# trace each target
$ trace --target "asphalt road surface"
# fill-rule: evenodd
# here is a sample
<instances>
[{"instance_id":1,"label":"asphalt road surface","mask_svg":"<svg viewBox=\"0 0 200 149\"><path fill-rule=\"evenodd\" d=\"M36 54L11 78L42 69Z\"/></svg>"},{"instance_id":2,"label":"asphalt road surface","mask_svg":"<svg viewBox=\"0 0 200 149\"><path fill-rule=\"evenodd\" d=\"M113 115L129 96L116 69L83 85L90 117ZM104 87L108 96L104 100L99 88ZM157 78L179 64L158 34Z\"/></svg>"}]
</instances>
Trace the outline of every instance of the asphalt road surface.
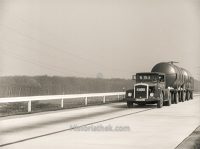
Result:
<instances>
[{"instance_id":1,"label":"asphalt road surface","mask_svg":"<svg viewBox=\"0 0 200 149\"><path fill-rule=\"evenodd\" d=\"M200 96L196 96L193 100L188 101L160 109L156 109L156 105L149 105L141 107L135 106L131 109L126 108L126 103L118 103L87 107L67 110L33 114L0 118L0 147L7 149L34 149L39 148L44 149L67 148L80 149L85 148L100 149L104 148L125 149L151 149L170 149L175 148L200 125Z\"/></svg>"}]
</instances>

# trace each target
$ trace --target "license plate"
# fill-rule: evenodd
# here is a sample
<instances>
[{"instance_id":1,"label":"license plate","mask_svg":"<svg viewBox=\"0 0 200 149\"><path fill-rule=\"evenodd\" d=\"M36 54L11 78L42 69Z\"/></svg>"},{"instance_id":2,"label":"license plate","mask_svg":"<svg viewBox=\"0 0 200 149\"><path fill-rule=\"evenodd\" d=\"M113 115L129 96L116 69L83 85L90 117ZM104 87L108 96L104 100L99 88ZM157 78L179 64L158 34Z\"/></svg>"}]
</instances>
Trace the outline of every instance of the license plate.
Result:
<instances>
[{"instance_id":1,"label":"license plate","mask_svg":"<svg viewBox=\"0 0 200 149\"><path fill-rule=\"evenodd\" d=\"M136 99L136 101L145 101L145 99Z\"/></svg>"}]
</instances>

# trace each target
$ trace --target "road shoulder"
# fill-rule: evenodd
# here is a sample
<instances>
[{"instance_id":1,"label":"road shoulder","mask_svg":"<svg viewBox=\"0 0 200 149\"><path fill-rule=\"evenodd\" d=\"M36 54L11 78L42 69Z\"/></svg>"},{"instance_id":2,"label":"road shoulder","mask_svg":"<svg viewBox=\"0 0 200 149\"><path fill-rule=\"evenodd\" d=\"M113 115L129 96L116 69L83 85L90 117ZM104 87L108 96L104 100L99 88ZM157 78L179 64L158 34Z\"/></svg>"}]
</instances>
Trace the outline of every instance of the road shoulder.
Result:
<instances>
[{"instance_id":1,"label":"road shoulder","mask_svg":"<svg viewBox=\"0 0 200 149\"><path fill-rule=\"evenodd\" d=\"M200 126L198 126L192 133L179 144L176 148L177 149L199 149L200 147Z\"/></svg>"}]
</instances>

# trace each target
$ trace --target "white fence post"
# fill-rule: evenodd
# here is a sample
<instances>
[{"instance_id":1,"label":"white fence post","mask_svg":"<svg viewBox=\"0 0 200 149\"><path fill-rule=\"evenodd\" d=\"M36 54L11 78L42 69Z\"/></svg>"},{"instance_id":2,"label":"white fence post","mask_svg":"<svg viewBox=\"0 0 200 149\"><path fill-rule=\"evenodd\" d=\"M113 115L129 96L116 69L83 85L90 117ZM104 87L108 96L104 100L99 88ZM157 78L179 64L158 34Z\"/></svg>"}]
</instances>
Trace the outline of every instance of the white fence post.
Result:
<instances>
[{"instance_id":1,"label":"white fence post","mask_svg":"<svg viewBox=\"0 0 200 149\"><path fill-rule=\"evenodd\" d=\"M88 104L88 99L89 98L85 97L85 106L89 105Z\"/></svg>"},{"instance_id":2,"label":"white fence post","mask_svg":"<svg viewBox=\"0 0 200 149\"><path fill-rule=\"evenodd\" d=\"M28 112L31 112L31 101L32 100L28 101Z\"/></svg>"},{"instance_id":3,"label":"white fence post","mask_svg":"<svg viewBox=\"0 0 200 149\"><path fill-rule=\"evenodd\" d=\"M120 95L118 93L118 102L120 99Z\"/></svg>"},{"instance_id":4,"label":"white fence post","mask_svg":"<svg viewBox=\"0 0 200 149\"><path fill-rule=\"evenodd\" d=\"M106 96L103 96L103 103L106 103Z\"/></svg>"},{"instance_id":5,"label":"white fence post","mask_svg":"<svg viewBox=\"0 0 200 149\"><path fill-rule=\"evenodd\" d=\"M61 102L61 108L65 107L64 106L64 101L62 97Z\"/></svg>"}]
</instances>

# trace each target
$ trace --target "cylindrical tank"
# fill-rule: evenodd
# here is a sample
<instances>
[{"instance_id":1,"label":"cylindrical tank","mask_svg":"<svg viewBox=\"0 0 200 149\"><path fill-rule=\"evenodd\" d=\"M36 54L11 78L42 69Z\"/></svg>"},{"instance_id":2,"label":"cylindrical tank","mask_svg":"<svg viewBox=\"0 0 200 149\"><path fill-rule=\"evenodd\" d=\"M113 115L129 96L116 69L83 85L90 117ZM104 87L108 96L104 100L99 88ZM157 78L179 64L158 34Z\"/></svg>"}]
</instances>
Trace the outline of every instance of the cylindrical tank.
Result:
<instances>
[{"instance_id":1,"label":"cylindrical tank","mask_svg":"<svg viewBox=\"0 0 200 149\"><path fill-rule=\"evenodd\" d=\"M189 82L189 80L191 75L190 74L186 69L182 68L181 68L184 78L184 84L183 84L185 88L188 84Z\"/></svg>"},{"instance_id":2,"label":"cylindrical tank","mask_svg":"<svg viewBox=\"0 0 200 149\"><path fill-rule=\"evenodd\" d=\"M165 73L166 75L166 87L172 87L176 89L176 88L183 87L183 86L187 88L189 88L190 80L192 76L191 75L188 70L179 67L173 64L173 62L162 62L157 64L153 67L151 72L158 72Z\"/></svg>"},{"instance_id":3,"label":"cylindrical tank","mask_svg":"<svg viewBox=\"0 0 200 149\"><path fill-rule=\"evenodd\" d=\"M183 72L184 77L184 81L183 88L189 89L193 89L194 87L194 79L189 71L183 68L181 68Z\"/></svg>"}]
</instances>

